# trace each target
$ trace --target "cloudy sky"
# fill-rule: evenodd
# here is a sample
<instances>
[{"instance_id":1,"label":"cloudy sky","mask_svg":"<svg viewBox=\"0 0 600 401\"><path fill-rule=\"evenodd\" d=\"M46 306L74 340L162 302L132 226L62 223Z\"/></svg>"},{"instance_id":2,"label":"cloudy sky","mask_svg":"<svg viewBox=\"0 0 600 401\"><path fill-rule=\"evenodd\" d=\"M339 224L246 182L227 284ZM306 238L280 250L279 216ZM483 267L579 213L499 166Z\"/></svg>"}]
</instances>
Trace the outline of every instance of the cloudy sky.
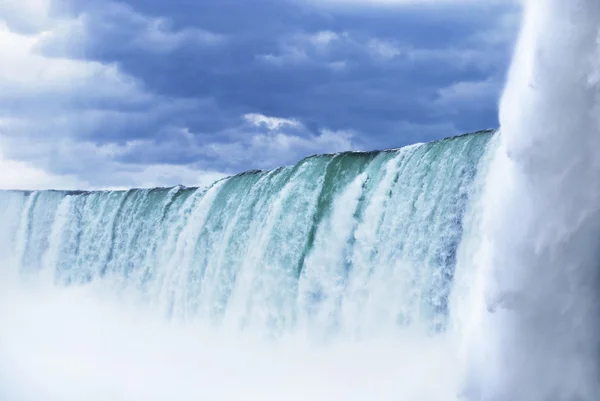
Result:
<instances>
[{"instance_id":1,"label":"cloudy sky","mask_svg":"<svg viewBox=\"0 0 600 401\"><path fill-rule=\"evenodd\" d=\"M497 126L497 100L518 28L519 8L508 0L0 0L0 188L94 188L167 185L204 185L224 175L257 168L261 169L294 163L308 154L389 148Z\"/></svg>"}]
</instances>

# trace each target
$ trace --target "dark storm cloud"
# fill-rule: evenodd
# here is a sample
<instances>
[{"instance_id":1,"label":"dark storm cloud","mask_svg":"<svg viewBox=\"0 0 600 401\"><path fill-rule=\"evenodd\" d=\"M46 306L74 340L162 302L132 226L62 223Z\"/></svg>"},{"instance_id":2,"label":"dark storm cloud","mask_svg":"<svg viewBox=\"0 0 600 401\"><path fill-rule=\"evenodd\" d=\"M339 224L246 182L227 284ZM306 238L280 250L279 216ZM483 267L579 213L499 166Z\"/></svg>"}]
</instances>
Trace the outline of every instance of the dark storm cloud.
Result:
<instances>
[{"instance_id":1,"label":"dark storm cloud","mask_svg":"<svg viewBox=\"0 0 600 401\"><path fill-rule=\"evenodd\" d=\"M516 27L516 11L512 5L470 4L383 7L363 6L327 8L299 0L130 0L119 2L74 0L69 11L72 21L41 40L36 49L46 57L75 59L115 67L134 85L137 101L116 96L92 96L88 89L62 98L61 108L82 116L92 108L100 117L68 127L55 126L75 142L82 140L111 148L110 157L118 163L147 164L162 163L200 166L230 173L250 168L264 168L292 162L311 153L359 148L364 149L395 147L497 125L496 104ZM275 127L253 122L248 116L253 114L295 121ZM4 107L17 107L20 103L12 97ZM19 151L7 146L4 152L14 157ZM30 109L25 97L19 110ZM52 170L61 170L60 163L51 163ZM43 127L37 136L48 136ZM265 152L280 153L266 157Z\"/></svg>"},{"instance_id":2,"label":"dark storm cloud","mask_svg":"<svg viewBox=\"0 0 600 401\"><path fill-rule=\"evenodd\" d=\"M394 146L412 141L392 129L400 120L421 124L436 123L445 113L435 110L437 91L460 81L484 81L491 77L499 81L506 65L509 43L492 44L475 38L498 24L504 8L499 6L457 6L442 8L399 8L394 12L375 8L359 13L334 13L287 1L209 1L193 2L178 0L168 2L129 0L129 23L124 12L109 23L99 10L90 15L88 29L93 42L86 55L105 62L119 62L126 72L142 80L153 91L168 96L192 98L202 96L211 97L233 116L248 112L254 112L283 117L297 117L315 126L336 129L355 129L363 132L379 146ZM152 18L167 18L171 29L177 32L199 31L215 38L211 44L199 39L183 41L165 51L151 51L152 42L145 47L122 45L133 41L122 38L137 35L144 28L133 12ZM464 115L454 113L452 120L458 131L496 125L495 104L490 103L488 108L471 113L467 106ZM381 58L373 47L377 43L396 48L399 54ZM327 44L314 43L320 32L339 36ZM203 130L205 122L189 121L191 131ZM93 10L107 8L101 3L95 3Z\"/></svg>"}]
</instances>

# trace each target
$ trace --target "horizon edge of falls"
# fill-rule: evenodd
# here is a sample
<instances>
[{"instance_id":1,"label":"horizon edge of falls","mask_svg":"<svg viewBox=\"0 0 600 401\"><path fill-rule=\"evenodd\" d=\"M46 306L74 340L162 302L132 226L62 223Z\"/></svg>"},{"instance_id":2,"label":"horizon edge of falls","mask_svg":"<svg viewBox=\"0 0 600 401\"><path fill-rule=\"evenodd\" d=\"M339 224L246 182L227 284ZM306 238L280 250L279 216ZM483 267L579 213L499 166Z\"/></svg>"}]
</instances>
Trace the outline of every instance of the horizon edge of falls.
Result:
<instances>
[{"instance_id":1,"label":"horizon edge of falls","mask_svg":"<svg viewBox=\"0 0 600 401\"><path fill-rule=\"evenodd\" d=\"M403 148L453 140L466 136L473 135L493 135L498 134L500 130L496 128L487 128L474 131L465 132L460 134L449 136L427 142L419 142L395 148L389 148L369 150L346 151L329 153L321 153L309 155L302 158L295 164L279 166L267 169L251 169L232 174L219 179L204 187L196 186L188 186L180 184L167 186L149 187L136 187L112 189L92 189L88 190L82 189L56 189L52 188L40 189L26 189L14 188L0 189L0 192L21 192L30 193L40 191L51 191L67 193L73 195L92 192L124 192L134 190L165 189L181 188L188 189L204 189L209 188L217 182L246 174L259 174L299 164L310 158L333 156L347 154L364 154L388 152L395 152Z\"/></svg>"}]
</instances>

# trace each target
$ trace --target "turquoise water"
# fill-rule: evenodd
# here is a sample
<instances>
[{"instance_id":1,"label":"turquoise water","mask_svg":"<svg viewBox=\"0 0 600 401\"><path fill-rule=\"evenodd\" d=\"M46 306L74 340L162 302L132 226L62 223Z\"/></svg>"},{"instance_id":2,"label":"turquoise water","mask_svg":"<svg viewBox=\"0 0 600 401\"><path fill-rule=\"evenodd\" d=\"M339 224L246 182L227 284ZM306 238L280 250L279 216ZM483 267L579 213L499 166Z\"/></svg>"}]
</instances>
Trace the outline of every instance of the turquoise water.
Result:
<instances>
[{"instance_id":1,"label":"turquoise water","mask_svg":"<svg viewBox=\"0 0 600 401\"><path fill-rule=\"evenodd\" d=\"M11 265L25 277L46 273L58 286L76 286L95 281L107 282L114 292L133 294L171 318L233 324L241 329L249 328L274 337L303 328L312 336L327 338L343 333L359 336L414 325L436 332L445 330L448 317L448 300L455 270L457 249L463 231L462 222L480 159L494 133L484 131L453 138L391 150L362 153L354 152L309 157L294 165L267 171L251 171L221 180L206 189L180 187L91 192L42 191L38 192L0 191L0 217L3 222L3 255L10 255Z\"/></svg>"}]
</instances>

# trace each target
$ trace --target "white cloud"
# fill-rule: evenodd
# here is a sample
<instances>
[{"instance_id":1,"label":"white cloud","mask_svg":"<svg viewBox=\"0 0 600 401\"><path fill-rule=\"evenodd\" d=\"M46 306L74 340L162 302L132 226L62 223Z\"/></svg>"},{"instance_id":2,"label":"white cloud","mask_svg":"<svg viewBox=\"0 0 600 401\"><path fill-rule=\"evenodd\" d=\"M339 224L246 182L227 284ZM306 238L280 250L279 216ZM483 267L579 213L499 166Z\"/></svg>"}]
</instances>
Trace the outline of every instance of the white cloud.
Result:
<instances>
[{"instance_id":1,"label":"white cloud","mask_svg":"<svg viewBox=\"0 0 600 401\"><path fill-rule=\"evenodd\" d=\"M102 127L109 129L123 125L142 125L153 119L178 109L201 106L197 100L193 102L176 99L164 99L147 91L139 81L121 71L117 65L77 59L67 58L71 46L85 46L86 16L51 18L51 1L42 0L22 1L11 0L0 5L0 42L0 188L39 189L86 189L112 187L184 185L205 185L223 176L220 172L203 170L187 165L172 165L161 163L135 164L116 161L124 147L114 143L98 144L91 141L88 136ZM161 50L173 48L185 40L215 41L220 39L198 30L170 31L164 21L134 14L128 16L144 25L137 38L140 46L154 46ZM54 46L65 48L61 56L50 57L40 51L50 40ZM12 26L22 27L21 21L29 21L28 33L20 33Z\"/></svg>"},{"instance_id":2,"label":"white cloud","mask_svg":"<svg viewBox=\"0 0 600 401\"><path fill-rule=\"evenodd\" d=\"M52 7L52 0L2 0L0 3L0 21L1 21L19 31L36 32L46 29L51 26L54 22L50 15Z\"/></svg>"},{"instance_id":3,"label":"white cloud","mask_svg":"<svg viewBox=\"0 0 600 401\"><path fill-rule=\"evenodd\" d=\"M314 33L291 35L280 40L279 52L268 54L259 55L257 59L282 67L287 65L308 64L318 65L336 70L342 70L351 65L351 61L366 58L382 63L396 62L415 63L435 63L446 64L456 67L477 66L483 69L488 68L499 60L495 57L490 57L490 47L495 46L508 42L512 31L509 24L511 20L507 18L505 23L501 23L511 32L504 32L503 28L492 26L484 31L480 31L473 37L468 39L467 44L459 47L433 48L416 48L409 44L403 43L399 39L393 40L387 38L367 37L346 32L319 31Z\"/></svg>"},{"instance_id":4,"label":"white cloud","mask_svg":"<svg viewBox=\"0 0 600 401\"><path fill-rule=\"evenodd\" d=\"M133 34L128 45L149 51L163 53L172 51L186 43L201 45L214 45L224 42L225 36L221 35L197 28L186 28L179 30L174 30L169 20L162 18L151 17L134 11L131 7L118 3L110 2L105 5L93 15L87 14L83 17L90 22L91 19L96 18L102 22L115 20L124 22L133 28ZM108 24L103 26L113 29L121 29L128 28Z\"/></svg>"},{"instance_id":5,"label":"white cloud","mask_svg":"<svg viewBox=\"0 0 600 401\"><path fill-rule=\"evenodd\" d=\"M84 189L90 187L89 183L68 175L54 175L33 166L26 162L5 159L0 152L0 189L74 189L72 188Z\"/></svg>"},{"instance_id":6,"label":"white cloud","mask_svg":"<svg viewBox=\"0 0 600 401\"><path fill-rule=\"evenodd\" d=\"M189 28L174 32L169 30L168 25L163 19L152 19L147 21L146 25L143 31L134 38L131 45L150 51L163 53L170 52L181 46L186 42L200 44L211 45L220 43L224 40L222 36L202 30Z\"/></svg>"},{"instance_id":7,"label":"white cloud","mask_svg":"<svg viewBox=\"0 0 600 401\"><path fill-rule=\"evenodd\" d=\"M114 64L107 64L91 61L47 57L37 52L37 45L51 32L47 31L31 35L22 35L11 31L5 23L0 22L0 135L7 137L20 137L34 140L48 136L66 136L75 135L84 137L102 125L107 126L107 121L114 125L124 120L135 123L135 119L149 119L148 115L142 116L141 110L148 111L159 107L157 97L145 90L142 84L132 77L125 74ZM134 107L137 111L122 111L106 108L103 104L116 104L125 109ZM59 22L56 26L61 27L64 22Z\"/></svg>"},{"instance_id":8,"label":"white cloud","mask_svg":"<svg viewBox=\"0 0 600 401\"><path fill-rule=\"evenodd\" d=\"M257 59L274 65L280 66L311 63L319 63L335 71L343 70L346 66L346 60L329 60L335 50L349 44L353 46L355 45L347 32L336 32L328 30L323 30L310 33L297 33L281 38L279 42L279 51L275 53L263 54L256 56ZM327 60L324 64L321 62Z\"/></svg>"},{"instance_id":9,"label":"white cloud","mask_svg":"<svg viewBox=\"0 0 600 401\"><path fill-rule=\"evenodd\" d=\"M336 40L340 39L340 35L334 32L330 31L320 31L316 33L311 35L306 35L305 38L311 43L315 46L327 46Z\"/></svg>"},{"instance_id":10,"label":"white cloud","mask_svg":"<svg viewBox=\"0 0 600 401\"><path fill-rule=\"evenodd\" d=\"M346 131L333 131L325 129L318 133L311 133L300 122L257 114L243 116L252 126L259 126L266 129L257 132L246 132L242 126L238 128L238 140L225 143L219 142L207 144L203 151L211 156L227 160L234 164L250 164L257 168L268 168L295 163L302 157L313 154L357 150L357 146L353 141L354 133Z\"/></svg>"},{"instance_id":11,"label":"white cloud","mask_svg":"<svg viewBox=\"0 0 600 401\"><path fill-rule=\"evenodd\" d=\"M189 186L205 186L225 176L220 167L233 173L249 167L265 169L292 164L311 154L357 150L353 132L325 130L315 133L311 132L299 121L255 113L242 115L242 124L209 139L201 140L187 129L174 128L163 134L160 140L147 138L100 144L87 140L62 136L55 138L39 138L34 144L26 139L0 135L0 146L8 146L12 155L16 155L19 159L32 161L34 166L19 162L20 167L29 168L34 172L28 172L38 183L32 187L81 188L94 188L171 186L177 184ZM19 185L18 171L5 186L11 187L35 184L34 179ZM166 155L176 155L176 163L188 160L188 164L179 165L162 161ZM9 120L0 120L0 128L11 124ZM46 171L56 171L61 174L51 175ZM77 179L73 177L82 177L86 179Z\"/></svg>"},{"instance_id":12,"label":"white cloud","mask_svg":"<svg viewBox=\"0 0 600 401\"><path fill-rule=\"evenodd\" d=\"M177 154L181 159L202 160L202 162L196 163L192 168L210 176L217 174L219 169L213 166L224 166L228 171L237 172L241 169L252 168L268 169L296 163L305 156L318 153L336 152L357 149L354 139L354 133L345 131L334 131L325 129L316 133L311 132L299 121L253 113L242 115L242 124L201 140L186 128L173 128L164 133L160 141L153 139L139 139L108 147L98 148L95 152L106 152L116 159L138 159L148 164L155 160L164 159L165 154ZM95 163L92 150L77 148L77 154L90 154L85 163ZM61 146L67 152L73 152L73 146ZM62 158L68 158L67 153ZM77 165L71 167L77 169Z\"/></svg>"},{"instance_id":13,"label":"white cloud","mask_svg":"<svg viewBox=\"0 0 600 401\"><path fill-rule=\"evenodd\" d=\"M376 39L372 39L367 42L367 47L371 53L377 57L388 60L396 57L402 54L402 51L398 47L391 43L383 40Z\"/></svg>"},{"instance_id":14,"label":"white cloud","mask_svg":"<svg viewBox=\"0 0 600 401\"><path fill-rule=\"evenodd\" d=\"M283 132L266 133L258 135L252 137L250 149L251 153L258 155L263 155L263 161L266 165L275 166L281 164L288 164L300 155L305 155L356 150L356 148L352 141L353 134L345 131L336 131L324 130L318 134L305 137L296 135L287 134Z\"/></svg>"},{"instance_id":15,"label":"white cloud","mask_svg":"<svg viewBox=\"0 0 600 401\"><path fill-rule=\"evenodd\" d=\"M44 57L36 52L36 47L47 33L26 36L17 34L9 30L7 25L0 23L0 92L3 98L18 96L45 95L74 97L80 94L85 94L87 98L106 99L106 98L123 99L129 102L136 102L148 100L151 96L143 91L140 84L133 78L124 74L113 64L102 64L98 62Z\"/></svg>"},{"instance_id":16,"label":"white cloud","mask_svg":"<svg viewBox=\"0 0 600 401\"><path fill-rule=\"evenodd\" d=\"M255 113L251 113L249 114L245 114L243 117L246 121L255 126L259 127L263 125L267 127L270 131L271 130L279 129L283 127L288 126L296 127L300 125L299 121L287 119L274 117L269 117L261 114Z\"/></svg>"},{"instance_id":17,"label":"white cloud","mask_svg":"<svg viewBox=\"0 0 600 401\"><path fill-rule=\"evenodd\" d=\"M39 143L30 143L23 151L24 159L34 162L8 160L0 154L0 189L14 188L23 189L91 189L170 186L179 184L189 186L205 186L225 176L222 172L211 169L204 169L195 165L180 165L156 162L132 163L119 161L119 157L130 151L142 150L148 144L143 141L129 141L120 144L112 143L101 145L88 141L73 141L67 137L53 141L43 141ZM25 147L28 141L13 141L11 146ZM47 171L60 171L61 173L51 173ZM4 138L3 143L12 141Z\"/></svg>"},{"instance_id":18,"label":"white cloud","mask_svg":"<svg viewBox=\"0 0 600 401\"><path fill-rule=\"evenodd\" d=\"M226 36L195 27L188 27L176 30L169 19L148 16L137 12L129 6L121 3L108 1L101 3L96 8L91 8L76 16L54 20L50 29L46 29L38 44L37 48L41 53L58 57L85 56L86 48L94 46L96 40L111 40L110 46L116 50L141 50L152 53L164 54L172 52L186 45L208 47L219 45L227 40Z\"/></svg>"},{"instance_id":19,"label":"white cloud","mask_svg":"<svg viewBox=\"0 0 600 401\"><path fill-rule=\"evenodd\" d=\"M43 187L146 186L183 184L200 185L221 176L217 163L237 170L251 166L267 168L291 163L308 154L357 149L353 134L345 131L310 131L297 120L256 114L245 114L242 125L233 129L237 133L200 140L190 134L163 143L155 139L141 140L133 135L123 138L118 137L119 131L158 126L154 119L167 120L173 111L194 108L199 116L208 110L196 102L165 98L151 92L139 81L124 72L118 65L85 60L86 46L99 36L120 39L113 42L115 47L165 53L190 44L213 46L228 40L224 36L195 28L178 29L164 19L144 15L118 3L101 2L99 9L76 16L53 16L51 0L0 0L0 149L4 155L0 160L0 186ZM283 37L277 52L258 56L262 61L281 66L296 63L311 63L336 71L351 69L354 61L368 57L381 64L398 61L461 64L495 63L488 53L473 49L413 49L388 39L365 37L356 32L317 31ZM440 90L438 101L449 103L479 96L488 88L468 83L462 83ZM437 1L358 1L330 0L329 4L433 4ZM185 160L193 160L187 165L169 164L160 159L167 153L165 146L181 151ZM499 29L473 41L492 44L501 42L503 31ZM106 130L105 143L97 143L92 140L100 129ZM214 164L199 166L193 162L204 158L215 160ZM134 161L127 157L146 154L147 158Z\"/></svg>"},{"instance_id":20,"label":"white cloud","mask_svg":"<svg viewBox=\"0 0 600 401\"><path fill-rule=\"evenodd\" d=\"M234 165L241 165L252 163L253 168L268 169L283 165L290 165L298 162L301 157L315 154L355 150L350 134L343 132L326 131L320 134L310 137L303 137L281 132L253 135L248 142L232 142L212 143L207 146L207 154L226 159Z\"/></svg>"},{"instance_id":21,"label":"white cloud","mask_svg":"<svg viewBox=\"0 0 600 401\"><path fill-rule=\"evenodd\" d=\"M344 32L337 33L332 31L326 30L309 33L305 33L295 34L282 38L279 45L279 52L267 54L258 55L257 59L279 66L310 63L317 64L328 68L334 71L340 71L346 69L348 62L344 59L339 59L335 52L338 50L351 48L356 51L369 53L377 57L381 57L382 53L391 52L391 46L384 48L386 43L382 41L371 41L374 43L363 43L351 37L350 33ZM377 49L377 44L381 47ZM384 57L388 55L384 53Z\"/></svg>"}]
</instances>

